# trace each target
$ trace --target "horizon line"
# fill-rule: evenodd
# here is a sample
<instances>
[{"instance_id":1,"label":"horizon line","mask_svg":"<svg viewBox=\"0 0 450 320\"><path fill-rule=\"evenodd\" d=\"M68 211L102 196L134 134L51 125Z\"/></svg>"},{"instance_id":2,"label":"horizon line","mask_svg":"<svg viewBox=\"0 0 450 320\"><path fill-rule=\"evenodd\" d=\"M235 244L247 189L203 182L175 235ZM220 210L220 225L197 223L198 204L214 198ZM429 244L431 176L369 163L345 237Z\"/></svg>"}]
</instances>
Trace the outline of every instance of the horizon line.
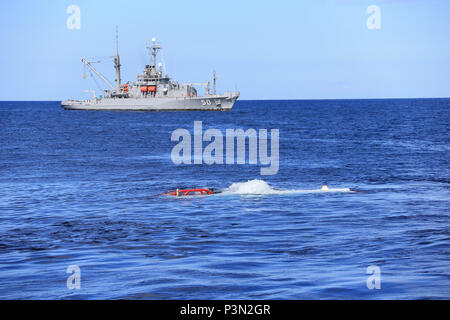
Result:
<instances>
[{"instance_id":1,"label":"horizon line","mask_svg":"<svg viewBox=\"0 0 450 320\"><path fill-rule=\"evenodd\" d=\"M235 102L242 101L312 101L335 100L391 100L424 99L450 99L450 95L449 97L395 97L373 98L291 98L293 99L285 98L281 98L259 99L239 99ZM0 102L61 102L65 100L43 100L31 99L29 100L0 100Z\"/></svg>"}]
</instances>

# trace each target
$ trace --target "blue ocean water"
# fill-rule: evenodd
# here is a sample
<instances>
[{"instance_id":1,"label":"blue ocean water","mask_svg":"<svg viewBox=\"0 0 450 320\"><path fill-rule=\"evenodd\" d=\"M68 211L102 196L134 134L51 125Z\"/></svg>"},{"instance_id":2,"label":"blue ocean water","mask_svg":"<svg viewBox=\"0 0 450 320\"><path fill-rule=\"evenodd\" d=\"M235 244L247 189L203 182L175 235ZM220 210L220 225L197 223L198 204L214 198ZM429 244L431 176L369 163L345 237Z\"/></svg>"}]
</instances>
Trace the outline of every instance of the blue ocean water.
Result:
<instances>
[{"instance_id":1,"label":"blue ocean water","mask_svg":"<svg viewBox=\"0 0 450 320\"><path fill-rule=\"evenodd\" d=\"M450 299L450 131L450 99L400 99L395 100L238 101L231 112L175 112L169 113L64 111L58 102L0 102L0 299L423 299ZM276 175L260 176L260 165L173 165L170 156L175 143L169 140L174 129L184 128L192 132L194 121L202 121L204 128L280 129L280 168ZM234 194L179 198L157 195L178 186L209 186L224 189L232 184L257 179L286 192L256 195ZM81 271L81 290L68 289L66 284L69 265L78 265ZM369 290L367 268L372 265L380 267L381 288ZM298 193L294 190L318 189L325 184L332 188L350 188L361 192Z\"/></svg>"}]
</instances>

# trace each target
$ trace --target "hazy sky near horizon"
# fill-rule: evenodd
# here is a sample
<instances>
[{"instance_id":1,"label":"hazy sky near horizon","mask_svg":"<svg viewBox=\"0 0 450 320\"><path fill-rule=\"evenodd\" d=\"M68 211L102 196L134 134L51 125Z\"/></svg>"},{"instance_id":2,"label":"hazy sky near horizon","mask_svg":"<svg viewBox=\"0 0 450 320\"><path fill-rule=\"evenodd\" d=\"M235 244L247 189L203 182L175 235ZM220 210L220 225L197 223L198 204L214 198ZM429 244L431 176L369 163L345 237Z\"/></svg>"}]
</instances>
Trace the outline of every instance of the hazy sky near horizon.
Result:
<instances>
[{"instance_id":1,"label":"hazy sky near horizon","mask_svg":"<svg viewBox=\"0 0 450 320\"><path fill-rule=\"evenodd\" d=\"M368 0L240 1L149 1L17 0L4 2L0 14L0 38L2 49L0 55L0 100L63 100L69 98L86 98L90 96L84 89L99 89L89 75L84 79L81 58L113 56L115 52L115 25L119 25L120 51L122 66L122 79L133 81L149 60L145 46L155 36L164 46L164 58L169 75L181 82L204 82L210 79L213 68L217 70L219 91L239 89L242 99L300 99L450 97L450 0ZM381 11L381 28L370 30L365 24L370 15L366 11L369 5L378 5ZM68 30L66 22L70 15L66 12L68 5L78 5L81 11L80 29ZM104 63L95 66L110 80L115 80L112 59L106 58Z\"/></svg>"}]
</instances>

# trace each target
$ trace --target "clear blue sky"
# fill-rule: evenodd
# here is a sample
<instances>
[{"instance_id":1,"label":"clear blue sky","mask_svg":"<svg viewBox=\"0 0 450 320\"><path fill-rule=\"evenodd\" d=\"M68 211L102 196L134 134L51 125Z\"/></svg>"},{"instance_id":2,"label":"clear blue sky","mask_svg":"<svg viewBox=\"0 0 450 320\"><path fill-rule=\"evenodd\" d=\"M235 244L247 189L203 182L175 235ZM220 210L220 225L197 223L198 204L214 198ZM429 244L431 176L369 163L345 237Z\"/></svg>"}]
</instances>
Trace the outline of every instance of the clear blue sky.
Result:
<instances>
[{"instance_id":1,"label":"clear blue sky","mask_svg":"<svg viewBox=\"0 0 450 320\"><path fill-rule=\"evenodd\" d=\"M148 1L17 0L1 2L0 21L1 60L0 100L56 100L88 97L82 90L97 87L91 79L83 80L81 57L113 56L115 48L115 24L119 25L123 80L134 80L146 62L145 44L155 37L163 43L165 61L169 75L182 82L202 82L210 79L212 68L217 70L219 91L240 89L242 99L308 99L410 97L450 97L450 0L358 0L250 1L246 0L208 1ZM66 27L67 7L73 3L81 8L81 30L70 30ZM370 30L366 27L367 7L373 4L381 8L381 30ZM114 73L111 61L98 67L112 81Z\"/></svg>"}]
</instances>

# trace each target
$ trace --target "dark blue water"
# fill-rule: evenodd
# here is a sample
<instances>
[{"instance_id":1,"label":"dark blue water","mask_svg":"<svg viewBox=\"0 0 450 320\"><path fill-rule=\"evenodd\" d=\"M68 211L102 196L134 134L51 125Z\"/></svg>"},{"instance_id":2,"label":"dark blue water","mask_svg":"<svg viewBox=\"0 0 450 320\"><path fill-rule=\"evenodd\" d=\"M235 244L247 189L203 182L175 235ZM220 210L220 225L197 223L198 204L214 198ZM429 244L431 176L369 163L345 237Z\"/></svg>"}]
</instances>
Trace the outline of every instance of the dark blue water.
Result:
<instances>
[{"instance_id":1,"label":"dark blue water","mask_svg":"<svg viewBox=\"0 0 450 320\"><path fill-rule=\"evenodd\" d=\"M450 99L421 100L242 101L238 101L231 112L150 113L65 111L55 102L0 102L0 299L6 299L116 299L120 298L155 299L355 299L387 299L450 298L450 131ZM280 170L275 176L260 176L260 165L174 165L169 156L175 143L170 141L171 133L179 127L193 131L194 120L202 120L204 128L280 129ZM225 187L253 179L263 180L273 187L288 191L283 194L248 195L236 194L189 198L153 196L179 185ZM66 285L68 265L78 265L81 270L81 290L69 290ZM350 188L365 192L351 193L295 193L288 190L319 189L324 183L333 188ZM369 265L377 265L381 271L381 288L369 290L366 285Z\"/></svg>"}]
</instances>

